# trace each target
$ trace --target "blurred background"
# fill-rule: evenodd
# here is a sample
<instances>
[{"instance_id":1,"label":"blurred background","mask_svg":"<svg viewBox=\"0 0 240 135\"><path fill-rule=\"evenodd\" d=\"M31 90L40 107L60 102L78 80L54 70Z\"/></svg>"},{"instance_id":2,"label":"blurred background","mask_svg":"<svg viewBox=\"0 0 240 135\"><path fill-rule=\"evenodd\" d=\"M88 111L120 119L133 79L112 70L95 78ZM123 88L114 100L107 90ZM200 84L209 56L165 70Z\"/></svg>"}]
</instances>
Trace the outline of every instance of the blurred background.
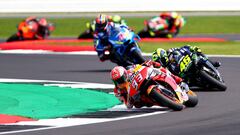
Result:
<instances>
[{"instance_id":1,"label":"blurred background","mask_svg":"<svg viewBox=\"0 0 240 135\"><path fill-rule=\"evenodd\" d=\"M69 1L61 0L50 0L46 1L38 0L7 0L0 0L0 40L3 42L11 35L16 32L16 28L20 21L30 16L45 17L48 21L53 22L56 27L49 38L65 38L76 39L78 35L86 30L86 23L91 22L98 14L103 13L109 15L119 15L126 20L128 26L132 28L136 33L144 28L144 21L150 19L155 16L159 16L160 12L171 11L175 11L182 15L186 20L186 24L180 31L177 37L201 37L220 38L226 40L225 42L201 42L195 41L170 42L154 43L142 42L140 45L142 46L142 50L146 52L151 52L153 48L155 48L160 45L164 48L169 48L175 46L180 46L184 44L193 44L202 47L205 52L209 54L214 54L218 53L223 54L239 54L240 50L239 51L240 29L240 1L232 0L200 0L196 1L188 0L160 0L156 1L152 0L124 0L120 1L110 0L67 0ZM92 46L92 42L83 42L73 45L87 45ZM229 49L229 44L234 49Z\"/></svg>"}]
</instances>

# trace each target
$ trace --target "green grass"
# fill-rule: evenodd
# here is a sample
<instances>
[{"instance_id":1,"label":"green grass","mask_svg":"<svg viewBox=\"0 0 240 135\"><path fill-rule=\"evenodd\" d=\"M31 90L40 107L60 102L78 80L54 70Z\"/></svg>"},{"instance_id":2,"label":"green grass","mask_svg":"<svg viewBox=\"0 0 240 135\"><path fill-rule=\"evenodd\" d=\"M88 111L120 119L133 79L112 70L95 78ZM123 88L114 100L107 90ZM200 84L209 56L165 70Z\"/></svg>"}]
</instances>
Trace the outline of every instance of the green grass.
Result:
<instances>
[{"instance_id":1,"label":"green grass","mask_svg":"<svg viewBox=\"0 0 240 135\"><path fill-rule=\"evenodd\" d=\"M181 32L183 34L201 34L205 33L210 34L225 34L223 33L233 34L240 33L240 16L202 16L200 17L195 16L191 17L187 17L187 23L185 28L184 26Z\"/></svg>"},{"instance_id":2,"label":"green grass","mask_svg":"<svg viewBox=\"0 0 240 135\"><path fill-rule=\"evenodd\" d=\"M185 26L181 31L180 34L223 34L221 33L233 34L240 33L240 16L193 16L191 17L186 17L187 22ZM47 18L49 21L55 23L56 27L55 31L53 32L51 36L54 37L76 37L87 28L85 28L85 23L92 20L94 18ZM6 38L10 36L12 34L16 32L16 27L19 22L25 18L0 18L0 38ZM137 18L131 17L133 18L125 18L129 26L133 28L136 32L140 31L144 26L143 27L143 22L145 19L149 19L152 17L147 17Z\"/></svg>"},{"instance_id":3,"label":"green grass","mask_svg":"<svg viewBox=\"0 0 240 135\"><path fill-rule=\"evenodd\" d=\"M216 54L235 55L240 55L240 42L235 41L219 42L207 42L209 43L203 42L151 42L141 42L140 40L139 45L142 51L148 53L152 53L155 49L160 48L167 49L175 47L180 47L189 44L191 45L200 47L202 51L206 54ZM93 46L93 42L60 42L62 43L56 42L58 43L50 42L52 43L47 43L45 44L52 45L69 45L74 46L72 45L79 46Z\"/></svg>"},{"instance_id":4,"label":"green grass","mask_svg":"<svg viewBox=\"0 0 240 135\"><path fill-rule=\"evenodd\" d=\"M189 44L191 45L200 47L203 53L208 54L216 54L233 55L240 55L240 42L236 42L230 41L232 42L222 42L218 43L210 42L209 43L197 42L193 43L193 42L181 42L175 43L177 42L172 43L168 42L169 43L162 42L164 43L151 43L147 42L139 43L141 48L143 52L150 52L150 53L154 51L155 49L159 48L168 49L174 47L178 47Z\"/></svg>"},{"instance_id":5,"label":"green grass","mask_svg":"<svg viewBox=\"0 0 240 135\"><path fill-rule=\"evenodd\" d=\"M183 28L179 34L240 34L240 16L193 16L191 17L186 17L187 23ZM140 42L141 49L145 52L151 52L155 49L159 47L166 49L173 47L178 47L187 44L195 45L201 47L203 52L207 54L225 54L240 55L240 43L238 42L211 43L201 43L203 42L195 43L187 43L179 42L181 43L171 42L168 43L164 42L155 43L145 42ZM87 28L85 28L85 23L92 20L94 18L46 18L51 22L53 22L56 26L56 30L52 33L51 37L76 37ZM12 34L16 32L16 27L19 22L25 18L0 18L0 28L1 26L0 34L0 38L7 38ZM143 28L143 21L152 17L145 17L139 18L125 18L129 26L137 32ZM69 45L93 45L93 43L84 42L86 43L72 43L74 44L66 43L62 44Z\"/></svg>"}]
</instances>

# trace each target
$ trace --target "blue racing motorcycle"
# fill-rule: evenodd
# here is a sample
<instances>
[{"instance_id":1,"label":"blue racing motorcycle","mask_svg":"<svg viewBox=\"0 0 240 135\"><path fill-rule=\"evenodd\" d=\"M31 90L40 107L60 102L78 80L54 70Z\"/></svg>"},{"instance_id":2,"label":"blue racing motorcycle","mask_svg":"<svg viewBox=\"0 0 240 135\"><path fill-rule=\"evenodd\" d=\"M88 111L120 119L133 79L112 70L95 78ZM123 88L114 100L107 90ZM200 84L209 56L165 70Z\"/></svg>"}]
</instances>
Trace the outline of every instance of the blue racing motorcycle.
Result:
<instances>
[{"instance_id":1,"label":"blue racing motorcycle","mask_svg":"<svg viewBox=\"0 0 240 135\"><path fill-rule=\"evenodd\" d=\"M109 33L108 31L108 36L107 40L105 44L109 44L106 46L102 46L102 44L99 44L99 45L95 47L97 52L98 52L98 56L104 55L104 60L108 59L114 63L115 63L120 66L126 67L133 64L142 64L145 60L139 47L137 43L137 41L141 38L125 26L119 25L119 27L115 27L114 29L110 29Z\"/></svg>"}]
</instances>

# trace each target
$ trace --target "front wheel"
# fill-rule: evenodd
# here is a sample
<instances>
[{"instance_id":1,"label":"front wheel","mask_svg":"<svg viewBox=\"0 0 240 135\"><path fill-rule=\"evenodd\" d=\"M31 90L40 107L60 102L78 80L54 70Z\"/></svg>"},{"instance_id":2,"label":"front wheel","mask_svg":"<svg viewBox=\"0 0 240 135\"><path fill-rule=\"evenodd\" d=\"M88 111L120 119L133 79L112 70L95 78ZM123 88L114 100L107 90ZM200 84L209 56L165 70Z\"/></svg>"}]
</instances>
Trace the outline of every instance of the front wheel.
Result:
<instances>
[{"instance_id":1,"label":"front wheel","mask_svg":"<svg viewBox=\"0 0 240 135\"><path fill-rule=\"evenodd\" d=\"M138 34L138 36L142 38L151 37L151 36L148 31L144 29L145 30L141 30Z\"/></svg>"},{"instance_id":2,"label":"front wheel","mask_svg":"<svg viewBox=\"0 0 240 135\"><path fill-rule=\"evenodd\" d=\"M224 91L228 88L227 87L224 82L221 82L204 71L200 71L199 76L200 74L200 77L211 85L211 87L216 88L218 88L216 89L220 91Z\"/></svg>"},{"instance_id":3,"label":"front wheel","mask_svg":"<svg viewBox=\"0 0 240 135\"><path fill-rule=\"evenodd\" d=\"M9 37L6 41L6 42L19 41L20 39L18 35L17 34L13 34L13 35Z\"/></svg>"},{"instance_id":4,"label":"front wheel","mask_svg":"<svg viewBox=\"0 0 240 135\"><path fill-rule=\"evenodd\" d=\"M138 49L133 49L131 53L132 53L132 58L129 59L133 59L133 63L136 64L141 64L145 62L145 59L142 55L141 51L138 50Z\"/></svg>"},{"instance_id":5,"label":"front wheel","mask_svg":"<svg viewBox=\"0 0 240 135\"><path fill-rule=\"evenodd\" d=\"M86 31L82 33L78 36L78 39L93 39L93 34L90 32Z\"/></svg>"},{"instance_id":6,"label":"front wheel","mask_svg":"<svg viewBox=\"0 0 240 135\"><path fill-rule=\"evenodd\" d=\"M168 107L171 109L173 109L175 111L182 111L180 110L184 109L184 105L180 103L180 102L174 95L173 97L168 94L163 91L159 90L157 87L153 87L150 92L148 92L150 97L156 101L158 103L163 106Z\"/></svg>"},{"instance_id":7,"label":"front wheel","mask_svg":"<svg viewBox=\"0 0 240 135\"><path fill-rule=\"evenodd\" d=\"M196 93L190 90L187 92L187 94L189 99L185 102L184 103L185 106L188 107L195 107L198 103L198 98L196 94L194 94Z\"/></svg>"}]
</instances>

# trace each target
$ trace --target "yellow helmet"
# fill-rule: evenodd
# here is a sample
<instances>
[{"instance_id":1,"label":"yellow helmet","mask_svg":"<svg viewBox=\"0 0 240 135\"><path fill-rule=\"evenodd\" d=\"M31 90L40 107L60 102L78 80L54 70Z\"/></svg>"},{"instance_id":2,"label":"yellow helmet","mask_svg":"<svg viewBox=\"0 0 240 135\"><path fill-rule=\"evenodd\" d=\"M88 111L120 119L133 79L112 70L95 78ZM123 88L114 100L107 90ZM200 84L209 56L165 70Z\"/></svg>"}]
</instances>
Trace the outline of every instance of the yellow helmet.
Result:
<instances>
[{"instance_id":1,"label":"yellow helmet","mask_svg":"<svg viewBox=\"0 0 240 135\"><path fill-rule=\"evenodd\" d=\"M117 15L115 15L112 17L112 21L115 23L120 23L121 19L121 16Z\"/></svg>"},{"instance_id":2,"label":"yellow helmet","mask_svg":"<svg viewBox=\"0 0 240 135\"><path fill-rule=\"evenodd\" d=\"M152 60L158 62L163 66L167 66L168 60L168 58L166 50L162 49L163 48L159 48L155 50L152 55Z\"/></svg>"}]
</instances>

